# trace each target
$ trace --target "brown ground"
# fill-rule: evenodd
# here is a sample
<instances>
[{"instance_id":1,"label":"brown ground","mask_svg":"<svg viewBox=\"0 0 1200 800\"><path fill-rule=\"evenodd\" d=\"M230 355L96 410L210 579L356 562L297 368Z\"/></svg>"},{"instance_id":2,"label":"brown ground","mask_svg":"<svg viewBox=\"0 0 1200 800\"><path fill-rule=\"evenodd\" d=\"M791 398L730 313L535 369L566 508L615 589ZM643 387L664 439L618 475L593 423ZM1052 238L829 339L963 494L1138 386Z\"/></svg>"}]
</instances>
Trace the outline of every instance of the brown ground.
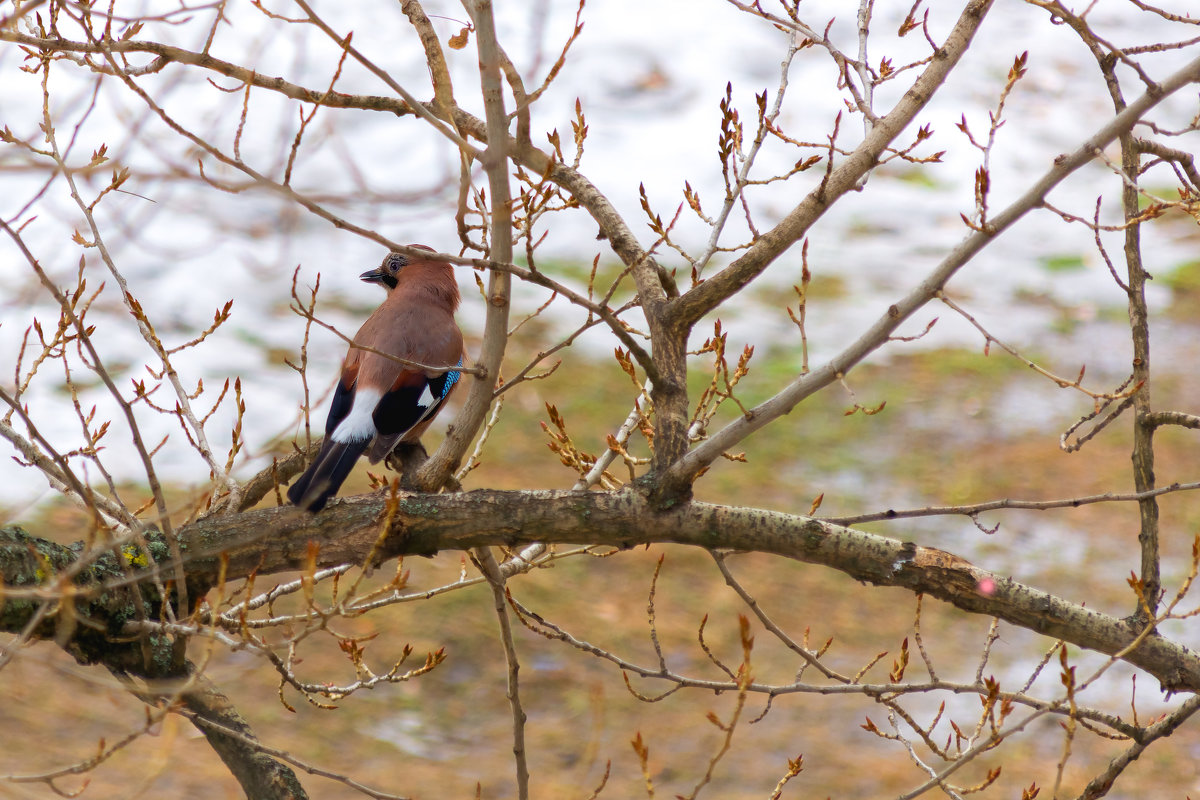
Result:
<instances>
[{"instance_id":1,"label":"brown ground","mask_svg":"<svg viewBox=\"0 0 1200 800\"><path fill-rule=\"evenodd\" d=\"M804 513L822 492L824 514L1009 497L1042 498L1129 489L1127 422L1073 456L1057 449L1057 428L1017 429L989 404L1005 386L1031 386L1070 413L1088 405L991 356L947 351L911 356L854 373L854 388L864 406L889 401L878 416L842 416L849 403L834 391L799 408L770 436L748 443L748 464L721 463L701 482L700 498ZM504 694L503 660L487 593L478 586L425 603L402 605L334 626L342 634L375 635L367 660L379 671L409 643L417 658L444 646L448 661L420 680L352 696L333 711L314 708L291 690L283 692L294 712L280 704L272 670L247 653L215 652L210 675L233 697L265 743L388 792L425 798L460 797L512 797L510 721ZM633 698L615 666L518 629L534 797L586 797L612 768L604 798L646 797L645 783L629 740L642 734L657 796L687 795L701 779L724 737L705 715L729 719L736 697L685 690L653 704ZM732 667L740 660L736 618L746 610L702 552L658 546L601 559L576 557L514 583L517 598L578 637L645 665L655 664L646 617L647 594L657 558L667 555L656 597L657 629L671 669L693 676L720 677L697 644L696 630L707 613L706 641ZM887 710L859 698L807 694L777 697L764 719L762 698L751 697L729 752L701 797L768 798L791 758L804 754L804 771L786 788L783 797L883 797L905 792L925 779L901 746L861 729L866 716L887 731ZM1075 511L984 515L1000 532L987 536L963 518L908 521L869 529L966 554L980 564L1111 613L1125 615L1134 605L1124 579L1137 564L1135 511L1129 506L1093 505ZM141 725L145 712L99 670L80 667L50 643L25 648L5 670L4 702L0 703L0 774L28 774L80 761ZM733 567L769 613L792 635L836 640L826 659L833 668L854 673L882 650L889 652L868 675L884 681L903 638L911 637L915 599L903 591L865 586L820 568L759 556L737 556ZM91 773L84 798L238 798L241 791L187 722L172 718ZM511 404L494 436L503 444L472 477L474 487L569 486L572 477L545 447L539 394L551 399L583 380L584 365L568 365ZM1057 720L1040 720L1000 751L965 769L955 782L969 786L995 765L1004 769L989 797L1017 798L1034 781L1048 798L1066 739ZM1112 797L1183 797L1196 786L1200 727L1191 723L1132 767ZM941 677L970 681L989 622L926 602L922 629ZM1005 625L985 673L1014 688L1050 642ZM1182 496L1163 501L1163 532L1171 587L1180 579L1200 514L1200 505ZM1123 745L1082 733L1074 740L1060 795L1073 796ZM610 426L623 387L559 405L574 433ZM761 680L786 684L800 664L756 623L753 673ZM331 639L316 640L300 668L305 679L350 682L354 671ZM1195 479L1192 438L1170 431L1159 440L1160 482ZM460 554L405 562L413 589L438 586L458 577ZM977 699L913 698L906 707L927 722L942 699L961 728L974 725ZM1084 698L1084 702L1129 715L1129 670ZM1162 382L1161 402L1191 411L1192 381L1187 375ZM350 798L362 795L333 781L304 777L313 798ZM58 508L24 524L34 532L70 528L72 513ZM0 782L0 797L52 797L43 785ZM1151 715L1160 693L1144 675L1137 685L1139 714ZM1047 694L1059 686L1057 661L1039 684ZM667 686L632 678L638 692L658 696ZM1081 675L1099 661L1070 653ZM914 649L908 679L926 676ZM83 778L67 777L60 788L80 789ZM1190 624L1174 632L1188 640ZM950 735L944 719L937 737Z\"/></svg>"}]
</instances>

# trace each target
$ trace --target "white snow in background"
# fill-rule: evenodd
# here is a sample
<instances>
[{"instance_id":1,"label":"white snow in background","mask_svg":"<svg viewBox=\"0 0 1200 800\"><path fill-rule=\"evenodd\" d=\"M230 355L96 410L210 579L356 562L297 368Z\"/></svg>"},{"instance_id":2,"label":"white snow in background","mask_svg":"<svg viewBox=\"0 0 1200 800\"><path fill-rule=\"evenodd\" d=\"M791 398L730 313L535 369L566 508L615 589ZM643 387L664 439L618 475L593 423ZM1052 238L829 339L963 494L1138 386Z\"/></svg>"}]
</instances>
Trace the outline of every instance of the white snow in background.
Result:
<instances>
[{"instance_id":1,"label":"white snow in background","mask_svg":"<svg viewBox=\"0 0 1200 800\"><path fill-rule=\"evenodd\" d=\"M288 312L291 271L299 265L302 290L322 274L321 318L351 332L382 296L356 278L384 255L379 245L342 231L269 193L252 189L236 194L164 183L155 177L177 165L193 170L199 151L164 130L125 87L106 81L71 157L78 164L102 143L135 174L127 189L102 203L97 217L118 265L170 346L188 340L210 323L214 311L234 298L233 317L205 346L176 355L174 363L189 388L202 378L208 390L240 375L247 404L245 426L252 456L274 438L294 434L302 397L299 380L265 349L297 358L304 322ZM1030 73L1011 96L992 161L993 214L1022 192L1060 154L1073 149L1113 114L1096 68L1075 35L1024 3L999 3L945 88L917 119L936 131L919 152L947 151L943 165L923 168L918 181L909 167L886 168L873 175L866 191L846 196L809 231L809 265L817 277L837 276L850 292L810 303L807 329L814 363L833 355L920 281L967 233L958 214L972 212L971 180L981 156L954 127L963 115L980 137L1013 58L1028 49ZM569 159L575 101L581 100L590 128L582 169L626 216L644 243L653 241L639 203L639 183L665 220L682 204L685 180L699 191L707 213L715 213L724 194L717 166L718 104L731 81L735 105L752 131L755 94L767 90L773 99L787 39L779 30L715 0L591 0L584 11L585 29L555 84L533 110L534 143L557 127ZM345 155L353 153L364 183L379 195L333 211L400 241L454 249L455 152L411 120L373 112L322 110L307 133L293 182L317 201L357 187ZM972 262L950 285L970 311L995 334L1019 346L1053 347L1054 303L1028 301L1041 296L1089 314L1122 301L1086 230L1042 211L1028 216ZM91 316L101 327L95 343L107 359L132 366L114 371L123 391L144 374L145 351L97 254L69 243L70 232L83 223L59 181L24 233L54 280L68 286L83 252L90 289L108 283ZM326 87L338 50L316 31L275 36L267 20L247 13L236 30L222 29L212 54L313 87ZM318 9L419 99L429 96L427 71L415 36L395 4L322 4ZM801 271L797 246L720 314L735 347L756 342L760 359L797 346L794 327L782 310ZM57 306L30 278L25 261L6 238L0 248L0 381L11 382L15 352L32 318L53 327ZM829 56L812 47L793 63L781 126L796 138L822 142L844 101L834 90ZM186 69L174 65L138 81L184 124L228 147L237 128L241 93L221 94L202 84L170 93ZM574 21L574 2L499 3L501 41L522 70L540 43L543 76ZM296 103L256 90L240 149L249 163L276 177L298 124ZM80 428L61 385L61 367L53 363L26 399L42 434L63 450L76 446ZM539 258L588 266L595 255L613 260L585 213L555 215ZM197 485L207 471L173 420L138 408L148 443L172 435L154 463L165 479ZM37 81L16 74L18 52L6 46L0 66L8 80L0 99L0 124L33 141L41 102ZM1117 326L1092 322L1062 344L1102 375L1123 377L1129 349ZM1099 0L1091 19L1115 41L1149 41L1176 28L1115 0ZM117 409L99 385L80 399L112 422L107 463L119 481L144 475ZM877 3L872 62L887 54L897 64L926 51L918 33L898 40L893 33L911 3ZM1085 216L1117 179L1100 164L1083 169L1050 195L1057 206ZM65 142L90 97L92 78L59 65L53 73L59 136ZM753 189L749 195L761 228L784 213L820 180L821 165L787 184ZM916 347L981 346L978 334L943 307L919 312L902 333L917 333L933 315L942 320ZM1145 235L1152 273L1196 259L1194 240L1183 239L1177 226L1150 226ZM5 459L0 464L0 500L18 517L46 486L36 472ZM328 332L315 330L310 348L312 390L319 398L335 374L345 345ZM837 20L831 30L849 51L856 50L853 5L840 0L805 0L803 11L811 21ZM448 51L460 102L480 115L474 50ZM36 191L38 175L4 171L0 213L9 220ZM348 64L337 89L392 96L389 87L356 65ZM463 327L477 334L484 316L472 275L463 271ZM1195 91L1173 97L1155 117L1179 128L1196 113ZM158 25L151 36L198 49L207 27ZM679 242L698 249L708 232L685 208L676 232ZM770 144L761 155L759 175L794 163L797 151ZM1188 60L1188 52L1145 56L1157 78ZM227 446L232 417L228 403L209 424L219 449ZM862 136L861 116L843 114L841 144L852 148ZM954 21L953 9L934 3L931 32L940 40ZM595 354L611 352L612 340L597 330L575 345ZM1081 257L1082 269L1052 272L1043 263L1048 256ZM518 309L532 309L547 296L541 289L517 287ZM903 77L879 90L875 105L886 110L906 84ZM236 184L245 178L205 157L207 175ZM428 14L463 19L458 3L427 2ZM1029 414L1029 401L1015 394L1003 400L1017 419ZM556 304L546 316L565 327L578 316ZM110 173L106 164L84 190L93 195ZM687 266L667 250L660 261L686 275ZM728 241L745 234L735 210ZM253 457L237 467L246 476L263 463ZM437 19L444 39L462 25ZM1164 304L1167 290L1152 286L1151 303ZM1172 142L1194 152L1198 136ZM204 414L214 393L196 402ZM0 169L12 156L0 147Z\"/></svg>"}]
</instances>

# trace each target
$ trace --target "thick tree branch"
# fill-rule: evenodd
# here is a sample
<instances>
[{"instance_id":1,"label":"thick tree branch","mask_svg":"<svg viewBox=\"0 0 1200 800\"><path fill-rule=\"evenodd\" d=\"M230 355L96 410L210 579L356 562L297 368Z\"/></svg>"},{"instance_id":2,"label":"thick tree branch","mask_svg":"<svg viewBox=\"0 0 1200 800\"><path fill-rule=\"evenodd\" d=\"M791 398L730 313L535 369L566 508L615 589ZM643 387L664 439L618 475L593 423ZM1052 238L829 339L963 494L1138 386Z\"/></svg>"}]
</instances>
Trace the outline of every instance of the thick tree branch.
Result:
<instances>
[{"instance_id":1,"label":"thick tree branch","mask_svg":"<svg viewBox=\"0 0 1200 800\"><path fill-rule=\"evenodd\" d=\"M180 699L191 719L232 773L249 797L264 800L305 800L308 796L291 768L264 752L248 723L232 704L231 700L201 674L191 679L196 685L181 695Z\"/></svg>"},{"instance_id":2,"label":"thick tree branch","mask_svg":"<svg viewBox=\"0 0 1200 800\"><path fill-rule=\"evenodd\" d=\"M391 501L372 495L333 502L327 510L315 515L289 507L256 510L237 515L207 518L180 529L187 551L189 583L196 589L217 584L225 558L229 578L310 568L310 542L319 546L318 567L360 562L373 551L378 562L399 556L496 545L516 547L536 542L610 545L624 548L653 543L676 543L712 549L769 553L835 569L863 582L900 588L934 597L969 612L998 617L1020 627L1110 655L1120 652L1136 639L1141 630L1132 623L1068 601L977 566L953 554L796 515L692 502L661 512L637 491L610 493L563 491L481 491L443 495L401 494ZM1153 633L1124 659L1156 677L1166 690L1200 691L1200 656L1184 646ZM2 577L7 585L28 584L29 565L13 574L5 557ZM19 629L22 617L5 614L4 629ZM380 544L379 532L386 523L392 533Z\"/></svg>"},{"instance_id":3,"label":"thick tree branch","mask_svg":"<svg viewBox=\"0 0 1200 800\"><path fill-rule=\"evenodd\" d=\"M1148 413L1142 421L1144 425L1155 427L1167 425L1173 425L1193 429L1200 429L1200 416L1178 411L1156 411Z\"/></svg>"},{"instance_id":4,"label":"thick tree branch","mask_svg":"<svg viewBox=\"0 0 1200 800\"><path fill-rule=\"evenodd\" d=\"M177 597L164 598L159 591L158 573L173 559L163 534L148 535L145 550L127 544L117 556L110 552L85 554L80 547L67 547L29 535L19 528L0 528L0 570L6 590L0 621L1 630L27 633L33 638L53 639L82 664L101 663L122 680L133 693L147 703L158 703L159 696L134 685L131 675L151 682L179 677L172 664L170 640L160 637L151 647L156 657L144 659L143 638L121 634L125 623L140 618L133 596L140 593L140 607L162 609L166 600L176 604ZM255 748L256 742L248 724L209 680L194 674L178 698L251 798L307 798L291 769ZM135 565L145 563L147 553L157 562L155 573L142 572L135 588L128 572ZM211 586L211 581L193 582L189 576L189 590L199 597ZM80 570L78 559L90 556L94 562ZM235 730L242 738L233 740L223 730Z\"/></svg>"}]
</instances>

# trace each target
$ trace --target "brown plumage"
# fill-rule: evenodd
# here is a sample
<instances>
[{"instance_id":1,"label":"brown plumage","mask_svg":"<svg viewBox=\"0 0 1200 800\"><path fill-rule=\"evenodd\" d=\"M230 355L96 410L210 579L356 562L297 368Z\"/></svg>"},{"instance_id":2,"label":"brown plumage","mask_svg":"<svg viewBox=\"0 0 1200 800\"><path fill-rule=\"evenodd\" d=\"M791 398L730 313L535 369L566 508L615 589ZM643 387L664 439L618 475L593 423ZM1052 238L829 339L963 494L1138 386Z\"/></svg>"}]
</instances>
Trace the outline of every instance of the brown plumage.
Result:
<instances>
[{"instance_id":1,"label":"brown plumage","mask_svg":"<svg viewBox=\"0 0 1200 800\"><path fill-rule=\"evenodd\" d=\"M453 317L461 298L450 263L408 257L391 252L379 267L360 276L363 281L380 283L388 289L388 296L357 332L346 356L327 420L325 440L315 460L287 492L291 503L316 512L338 491L359 456L365 452L372 463L384 459L399 442L415 442L422 435L457 384L464 358L463 337ZM416 364L408 366L387 356L391 355Z\"/></svg>"}]
</instances>

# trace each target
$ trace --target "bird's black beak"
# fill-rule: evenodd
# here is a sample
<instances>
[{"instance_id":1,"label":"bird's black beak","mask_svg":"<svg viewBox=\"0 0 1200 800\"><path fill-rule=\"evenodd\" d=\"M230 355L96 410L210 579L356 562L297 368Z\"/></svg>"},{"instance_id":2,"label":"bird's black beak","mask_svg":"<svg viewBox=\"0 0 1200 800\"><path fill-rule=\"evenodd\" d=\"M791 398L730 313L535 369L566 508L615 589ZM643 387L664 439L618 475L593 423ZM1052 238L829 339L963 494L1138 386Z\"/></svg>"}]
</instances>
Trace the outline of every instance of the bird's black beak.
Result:
<instances>
[{"instance_id":1,"label":"bird's black beak","mask_svg":"<svg viewBox=\"0 0 1200 800\"><path fill-rule=\"evenodd\" d=\"M389 289L393 289L397 285L397 281L395 277L382 268L377 268L372 270L365 272L360 275L360 280L369 283L377 283L382 285Z\"/></svg>"}]
</instances>

